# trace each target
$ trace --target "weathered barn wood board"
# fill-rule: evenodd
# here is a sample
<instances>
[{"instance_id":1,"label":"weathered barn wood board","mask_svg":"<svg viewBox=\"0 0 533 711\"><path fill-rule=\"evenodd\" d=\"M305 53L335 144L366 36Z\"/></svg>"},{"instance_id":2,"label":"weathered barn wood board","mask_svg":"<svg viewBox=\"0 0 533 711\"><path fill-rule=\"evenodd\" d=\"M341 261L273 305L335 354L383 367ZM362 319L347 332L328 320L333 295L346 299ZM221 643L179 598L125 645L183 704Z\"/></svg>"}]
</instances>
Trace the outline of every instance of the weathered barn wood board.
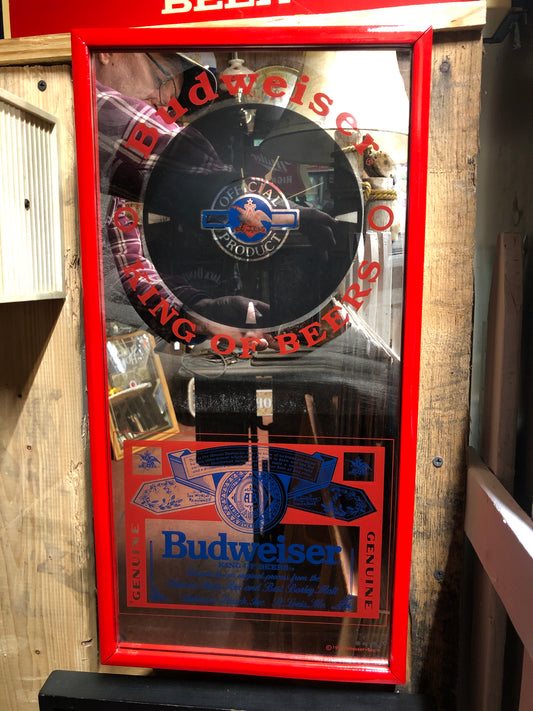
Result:
<instances>
[{"instance_id":1,"label":"weathered barn wood board","mask_svg":"<svg viewBox=\"0 0 533 711\"><path fill-rule=\"evenodd\" d=\"M442 709L453 709L459 658L459 607L461 590L463 529L467 442L469 427L469 378L471 351L476 170L482 49L479 34L470 32L460 34L438 33L434 39L430 131L423 316L417 477L411 588L412 656L410 688L429 692L436 696ZM433 466L434 457L442 458L442 467Z\"/></svg>"},{"instance_id":2,"label":"weathered barn wood board","mask_svg":"<svg viewBox=\"0 0 533 711\"><path fill-rule=\"evenodd\" d=\"M82 328L80 308L80 277L74 153L75 147L70 66L30 67L0 70L0 86L60 118L60 141L63 200L64 257L67 286L67 299L1 305L0 398L0 615L0 706L5 711L25 711L37 709L37 693L45 678L53 668L94 669L96 664L95 598L84 390ZM47 81L46 92L38 89L39 80Z\"/></svg>"}]
</instances>

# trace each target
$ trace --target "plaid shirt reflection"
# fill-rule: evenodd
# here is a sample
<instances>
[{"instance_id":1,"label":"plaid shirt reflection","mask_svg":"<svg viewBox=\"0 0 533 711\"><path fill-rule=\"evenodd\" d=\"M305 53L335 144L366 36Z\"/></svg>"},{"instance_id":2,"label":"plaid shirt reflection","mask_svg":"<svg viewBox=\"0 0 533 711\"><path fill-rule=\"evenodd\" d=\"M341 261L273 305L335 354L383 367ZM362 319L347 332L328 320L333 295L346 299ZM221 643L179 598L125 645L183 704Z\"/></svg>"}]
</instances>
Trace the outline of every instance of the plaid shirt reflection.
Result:
<instances>
[{"instance_id":1,"label":"plaid shirt reflection","mask_svg":"<svg viewBox=\"0 0 533 711\"><path fill-rule=\"evenodd\" d=\"M123 287L133 304L138 304L123 268L141 260L148 282L136 291L138 295L155 285L161 297L165 298L173 308L180 312L184 302L190 305L207 294L199 292L183 279L173 277L173 292L169 290L151 261L145 257L143 248L142 204L149 177L165 148L180 129L175 123L167 124L153 108L141 100L123 96L119 92L97 83L97 101L100 190L102 196L109 195L110 201L104 227L107 233L109 244ZM199 134L189 128L187 138L179 157L173 156L173 168L193 175L206 175L220 171L228 171L229 167L221 163L212 146ZM127 146L128 139L139 123L157 131L156 144L147 158L139 151ZM128 209L122 211L117 221L120 227L115 224L115 216L120 208L133 208L139 216L137 226L132 221L133 213Z\"/></svg>"}]
</instances>

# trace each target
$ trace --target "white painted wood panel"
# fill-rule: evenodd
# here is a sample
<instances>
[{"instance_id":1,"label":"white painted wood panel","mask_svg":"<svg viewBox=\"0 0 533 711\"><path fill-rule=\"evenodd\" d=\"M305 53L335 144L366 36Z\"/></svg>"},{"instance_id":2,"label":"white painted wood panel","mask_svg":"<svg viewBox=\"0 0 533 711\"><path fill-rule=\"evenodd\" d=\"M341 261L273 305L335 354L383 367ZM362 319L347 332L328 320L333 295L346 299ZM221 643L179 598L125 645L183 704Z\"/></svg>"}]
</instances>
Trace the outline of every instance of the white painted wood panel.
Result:
<instances>
[{"instance_id":1,"label":"white painted wood panel","mask_svg":"<svg viewBox=\"0 0 533 711\"><path fill-rule=\"evenodd\" d=\"M0 134L2 138L2 148L0 152L0 302L28 301L47 298L61 298L65 296L61 218L61 198L58 153L58 129L55 117L5 90L0 90Z\"/></svg>"}]
</instances>

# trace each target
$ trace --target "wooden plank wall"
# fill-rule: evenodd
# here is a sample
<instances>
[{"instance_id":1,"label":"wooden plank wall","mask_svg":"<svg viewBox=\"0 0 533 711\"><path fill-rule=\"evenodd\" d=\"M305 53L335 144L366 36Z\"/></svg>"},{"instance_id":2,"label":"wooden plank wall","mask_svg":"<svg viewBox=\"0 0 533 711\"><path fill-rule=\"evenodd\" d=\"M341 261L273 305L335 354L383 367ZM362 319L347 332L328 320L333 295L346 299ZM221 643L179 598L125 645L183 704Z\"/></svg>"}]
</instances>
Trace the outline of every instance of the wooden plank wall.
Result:
<instances>
[{"instance_id":1,"label":"wooden plank wall","mask_svg":"<svg viewBox=\"0 0 533 711\"><path fill-rule=\"evenodd\" d=\"M0 305L1 348L0 353L0 510L1 540L0 565L0 706L7 711L36 710L38 689L53 668L94 669L97 663L94 564L92 537L83 355L79 243L77 219L72 85L70 65L41 67L31 66L0 69L0 86L59 117L63 204L64 254L67 299ZM46 80L46 91L38 90L39 80Z\"/></svg>"},{"instance_id":2,"label":"wooden plank wall","mask_svg":"<svg viewBox=\"0 0 533 711\"><path fill-rule=\"evenodd\" d=\"M66 300L1 306L0 397L0 701L3 711L36 711L38 690L52 669L98 670L97 631L83 353L83 325L80 307L80 267L75 188L74 133L70 65L0 67L0 85L60 117L65 231ZM473 277L475 182L481 53L480 31L460 31L436 35L433 56L433 88L431 113L429 187L423 325L418 477L412 574L410 679L404 690L430 693L439 699L440 709L453 711L457 672L464 490L465 483ZM43 78L47 83L46 92L40 92L36 85ZM444 461L439 469L431 463L437 455Z\"/></svg>"},{"instance_id":3,"label":"wooden plank wall","mask_svg":"<svg viewBox=\"0 0 533 711\"><path fill-rule=\"evenodd\" d=\"M1 348L0 353L0 429L0 541L0 698L5 711L24 711L37 708L37 691L52 668L94 669L97 663L94 564L92 537L83 355L79 243L77 221L72 85L70 66L5 68L0 70L0 86L59 117L63 204L64 254L67 299L0 305ZM47 81L46 91L38 90L39 80Z\"/></svg>"},{"instance_id":4,"label":"wooden plank wall","mask_svg":"<svg viewBox=\"0 0 533 711\"><path fill-rule=\"evenodd\" d=\"M426 238L417 475L411 587L412 665L410 688L430 692L436 696L441 710L454 709L459 656L464 507L467 446L469 427L469 385L472 324L476 165L477 159L482 45L478 32L438 33L434 38L431 103ZM443 461L440 468L433 463L436 457Z\"/></svg>"}]
</instances>

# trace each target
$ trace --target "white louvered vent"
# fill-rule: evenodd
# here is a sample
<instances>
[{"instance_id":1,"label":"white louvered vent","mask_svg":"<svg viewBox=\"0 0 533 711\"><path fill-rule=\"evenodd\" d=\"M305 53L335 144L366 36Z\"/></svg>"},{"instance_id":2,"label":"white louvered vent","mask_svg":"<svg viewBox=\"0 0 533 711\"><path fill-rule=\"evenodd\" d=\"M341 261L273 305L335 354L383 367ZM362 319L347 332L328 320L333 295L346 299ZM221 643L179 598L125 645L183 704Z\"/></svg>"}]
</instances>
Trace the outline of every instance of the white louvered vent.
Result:
<instances>
[{"instance_id":1,"label":"white louvered vent","mask_svg":"<svg viewBox=\"0 0 533 711\"><path fill-rule=\"evenodd\" d=\"M0 302L8 302L65 297L61 219L61 197L58 152L58 127L55 117L8 92L0 88Z\"/></svg>"}]
</instances>

